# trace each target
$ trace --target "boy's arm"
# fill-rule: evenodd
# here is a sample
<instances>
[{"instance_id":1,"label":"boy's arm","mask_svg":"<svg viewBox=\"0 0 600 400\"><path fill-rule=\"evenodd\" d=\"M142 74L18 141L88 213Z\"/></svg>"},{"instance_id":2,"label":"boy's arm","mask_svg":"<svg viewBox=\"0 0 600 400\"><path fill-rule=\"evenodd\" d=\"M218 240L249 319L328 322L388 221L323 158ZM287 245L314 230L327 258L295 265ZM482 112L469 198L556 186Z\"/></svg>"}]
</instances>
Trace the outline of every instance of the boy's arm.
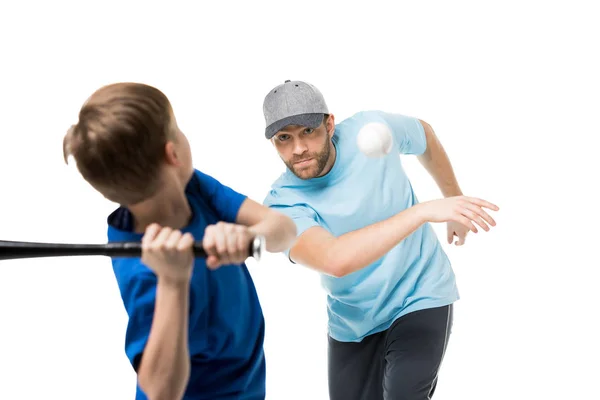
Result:
<instances>
[{"instance_id":1,"label":"boy's arm","mask_svg":"<svg viewBox=\"0 0 600 400\"><path fill-rule=\"evenodd\" d=\"M188 350L188 322L190 282L170 282L159 279L156 288L156 298L152 323L137 373L139 385L143 392L151 399L181 399L185 392L188 383L190 372L190 360Z\"/></svg>"},{"instance_id":2,"label":"boy's arm","mask_svg":"<svg viewBox=\"0 0 600 400\"><path fill-rule=\"evenodd\" d=\"M264 236L266 244L266 250L273 253L287 251L292 245L296 236L296 227L291 218L256 202L245 195L223 184L213 177L198 171L198 175L212 205L219 214L221 221L246 226L253 234Z\"/></svg>"},{"instance_id":3,"label":"boy's arm","mask_svg":"<svg viewBox=\"0 0 600 400\"><path fill-rule=\"evenodd\" d=\"M166 280L157 277L152 271L142 264L134 265L127 259L116 261L117 276L125 308L129 317L126 334L125 347L126 354L137 375L138 383L143 392L151 399L180 399L187 387L190 371L190 362L188 350L188 318L191 308L203 307L207 300L207 295L191 290L189 283Z\"/></svg>"},{"instance_id":4,"label":"boy's arm","mask_svg":"<svg viewBox=\"0 0 600 400\"><path fill-rule=\"evenodd\" d=\"M254 233L265 237L267 251L272 252L283 252L291 247L296 237L296 227L291 218L256 202L252 199L246 198L240 208L236 219L236 223L247 226Z\"/></svg>"}]
</instances>

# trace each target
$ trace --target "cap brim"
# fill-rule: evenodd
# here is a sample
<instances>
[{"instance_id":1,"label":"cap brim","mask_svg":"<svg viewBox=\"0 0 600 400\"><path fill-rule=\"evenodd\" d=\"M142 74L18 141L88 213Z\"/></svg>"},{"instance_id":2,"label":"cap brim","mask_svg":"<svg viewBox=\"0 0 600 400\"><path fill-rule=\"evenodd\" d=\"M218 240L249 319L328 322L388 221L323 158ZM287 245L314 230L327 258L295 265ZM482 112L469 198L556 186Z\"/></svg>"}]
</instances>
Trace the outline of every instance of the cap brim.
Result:
<instances>
[{"instance_id":1,"label":"cap brim","mask_svg":"<svg viewBox=\"0 0 600 400\"><path fill-rule=\"evenodd\" d=\"M324 118L324 113L315 113L313 114L302 114L288 117L275 122L267 127L265 131L265 137L270 140L275 134L284 128L291 125L296 125L314 129L319 127L322 123Z\"/></svg>"}]
</instances>

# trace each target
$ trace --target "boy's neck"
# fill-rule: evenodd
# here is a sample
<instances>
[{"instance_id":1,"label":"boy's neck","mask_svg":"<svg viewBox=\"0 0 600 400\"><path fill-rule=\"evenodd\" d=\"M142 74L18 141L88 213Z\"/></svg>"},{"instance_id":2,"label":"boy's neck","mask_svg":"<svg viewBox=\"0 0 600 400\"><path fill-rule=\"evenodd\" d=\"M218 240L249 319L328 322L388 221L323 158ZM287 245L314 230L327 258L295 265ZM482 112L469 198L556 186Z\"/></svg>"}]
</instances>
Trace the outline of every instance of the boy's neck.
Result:
<instances>
[{"instance_id":1,"label":"boy's neck","mask_svg":"<svg viewBox=\"0 0 600 400\"><path fill-rule=\"evenodd\" d=\"M137 233L144 233L147 227L155 222L162 227L169 227L173 229L181 230L189 224L192 214L191 208L183 190L179 191L164 192L139 204L128 207L134 218L134 231Z\"/></svg>"}]
</instances>

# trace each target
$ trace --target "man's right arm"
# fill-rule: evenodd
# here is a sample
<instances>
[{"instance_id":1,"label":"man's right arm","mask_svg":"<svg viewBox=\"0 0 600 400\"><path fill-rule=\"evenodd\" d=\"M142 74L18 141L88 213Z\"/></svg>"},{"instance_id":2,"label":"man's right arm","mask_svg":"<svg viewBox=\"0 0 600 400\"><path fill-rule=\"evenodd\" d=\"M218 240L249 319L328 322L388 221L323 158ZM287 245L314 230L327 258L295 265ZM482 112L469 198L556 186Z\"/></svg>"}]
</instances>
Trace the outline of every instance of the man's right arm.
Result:
<instances>
[{"instance_id":1,"label":"man's right arm","mask_svg":"<svg viewBox=\"0 0 600 400\"><path fill-rule=\"evenodd\" d=\"M412 207L387 219L354 231L349 232L338 237L334 236L323 228L319 226L310 227L304 233L300 235L290 252L290 259L294 262L335 277L342 277L359 270L371 264L383 256L399 243L420 227L425 221L418 208Z\"/></svg>"},{"instance_id":2,"label":"man's right arm","mask_svg":"<svg viewBox=\"0 0 600 400\"><path fill-rule=\"evenodd\" d=\"M329 275L337 277L342 277L366 267L382 257L426 222L445 222L454 221L463 225L475 233L478 233L475 223L488 232L489 228L488 224L494 226L495 222L483 209L483 207L498 211L498 206L481 199L464 196L457 196L417 204L387 219L336 237L315 223L310 227L303 231L290 251L290 260ZM299 222L297 217L297 223L303 223L308 226L307 221Z\"/></svg>"}]
</instances>

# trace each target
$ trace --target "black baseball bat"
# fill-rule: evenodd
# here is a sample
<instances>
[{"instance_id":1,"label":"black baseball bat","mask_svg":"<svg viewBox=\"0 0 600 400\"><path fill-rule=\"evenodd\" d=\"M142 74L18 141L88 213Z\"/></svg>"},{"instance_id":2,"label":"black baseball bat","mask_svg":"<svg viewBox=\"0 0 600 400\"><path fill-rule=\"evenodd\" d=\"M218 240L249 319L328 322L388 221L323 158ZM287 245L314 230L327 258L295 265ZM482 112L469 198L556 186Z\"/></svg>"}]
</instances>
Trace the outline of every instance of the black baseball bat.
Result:
<instances>
[{"instance_id":1,"label":"black baseball bat","mask_svg":"<svg viewBox=\"0 0 600 400\"><path fill-rule=\"evenodd\" d=\"M97 256L120 257L140 257L142 253L142 249L141 242L114 242L103 244L84 244L62 243L47 243L0 240L0 261L5 260L29 258L50 257L79 256ZM265 239L261 236L256 236L249 246L248 252L248 256L260 261L265 248ZM202 242L196 242L193 247L195 257L202 258L208 257L202 245Z\"/></svg>"}]
</instances>

